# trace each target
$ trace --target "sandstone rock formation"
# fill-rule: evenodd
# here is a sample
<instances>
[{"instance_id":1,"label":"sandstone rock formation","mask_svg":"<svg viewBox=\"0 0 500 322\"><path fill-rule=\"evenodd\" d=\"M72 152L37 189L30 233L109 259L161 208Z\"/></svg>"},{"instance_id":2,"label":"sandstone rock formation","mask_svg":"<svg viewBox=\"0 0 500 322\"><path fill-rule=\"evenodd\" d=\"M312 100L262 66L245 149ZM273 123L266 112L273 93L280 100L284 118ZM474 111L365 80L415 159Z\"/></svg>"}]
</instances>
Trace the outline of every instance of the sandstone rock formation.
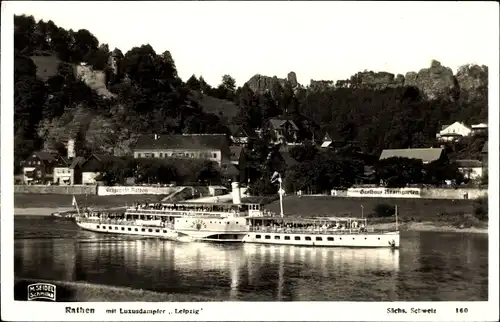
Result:
<instances>
[{"instance_id":1,"label":"sandstone rock formation","mask_svg":"<svg viewBox=\"0 0 500 322\"><path fill-rule=\"evenodd\" d=\"M409 71L404 77L401 73L396 75L386 72L381 72L365 71L357 73L348 79L335 81L331 80L311 80L309 87L312 90L325 90L331 88L365 88L377 90L381 90L388 87L393 88L405 86L413 86L419 89L426 99L434 99L443 98L455 100L459 98L469 101L475 99L479 95L483 95L488 85L488 70L486 66L470 65L465 65L459 68L455 76L453 72L449 67L442 66L440 62L433 60L430 67L422 69L417 72ZM295 90L301 87L294 72L290 72L286 79L282 78L265 76L258 74L252 77L247 83L254 92L261 93L272 90L274 84L279 83L282 87L288 82Z\"/></svg>"},{"instance_id":2,"label":"sandstone rock formation","mask_svg":"<svg viewBox=\"0 0 500 322\"><path fill-rule=\"evenodd\" d=\"M288 82L291 84L292 88L296 88L299 84L298 85L297 77L295 73L296 72L290 71L292 72L288 73L287 78Z\"/></svg>"},{"instance_id":3,"label":"sandstone rock formation","mask_svg":"<svg viewBox=\"0 0 500 322\"><path fill-rule=\"evenodd\" d=\"M396 88L394 87L400 87L404 85L404 76L399 74L395 77L393 73L383 72L363 71L365 72L360 72L350 78L351 87L366 88L381 90L388 87Z\"/></svg>"},{"instance_id":4,"label":"sandstone rock formation","mask_svg":"<svg viewBox=\"0 0 500 322\"><path fill-rule=\"evenodd\" d=\"M288 73L287 78L279 78L276 76L270 77L257 74L250 78L246 83L253 92L258 93L262 93L267 91L271 91L272 88L275 83L279 83L283 88L287 82L291 85L293 89L300 87L300 85L297 81L297 77L294 71Z\"/></svg>"},{"instance_id":5,"label":"sandstone rock formation","mask_svg":"<svg viewBox=\"0 0 500 322\"><path fill-rule=\"evenodd\" d=\"M459 68L455 77L457 81L461 91L461 97L467 101L475 99L483 91L487 89L488 85L488 70L487 66L469 65L464 65Z\"/></svg>"},{"instance_id":6,"label":"sandstone rock formation","mask_svg":"<svg viewBox=\"0 0 500 322\"><path fill-rule=\"evenodd\" d=\"M420 89L420 90L427 99L436 99L442 97L446 97L452 99L457 99L460 88L452 70L448 67L442 66L440 62L432 60L430 68L421 69L418 73L412 72L408 72L406 75L404 85L407 86L414 86Z\"/></svg>"},{"instance_id":7,"label":"sandstone rock formation","mask_svg":"<svg viewBox=\"0 0 500 322\"><path fill-rule=\"evenodd\" d=\"M334 88L335 86L335 82L331 80L314 80L312 79L311 78L309 87L314 90L319 90L319 91L328 89L329 88Z\"/></svg>"},{"instance_id":8,"label":"sandstone rock formation","mask_svg":"<svg viewBox=\"0 0 500 322\"><path fill-rule=\"evenodd\" d=\"M85 83L88 87L96 91L100 95L107 98L115 97L116 95L108 91L106 87L106 76L105 72L98 70L93 70L92 66L84 65L75 65L74 68L75 78L79 79Z\"/></svg>"}]
</instances>

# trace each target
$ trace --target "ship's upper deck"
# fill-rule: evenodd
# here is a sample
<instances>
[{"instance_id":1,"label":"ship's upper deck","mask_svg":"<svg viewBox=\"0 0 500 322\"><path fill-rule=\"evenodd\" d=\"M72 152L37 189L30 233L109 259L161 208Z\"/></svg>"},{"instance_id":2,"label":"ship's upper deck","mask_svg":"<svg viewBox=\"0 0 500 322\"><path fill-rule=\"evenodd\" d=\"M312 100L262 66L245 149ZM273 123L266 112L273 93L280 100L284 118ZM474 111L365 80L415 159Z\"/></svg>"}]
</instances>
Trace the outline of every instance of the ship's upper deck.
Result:
<instances>
[{"instance_id":1,"label":"ship's upper deck","mask_svg":"<svg viewBox=\"0 0 500 322\"><path fill-rule=\"evenodd\" d=\"M262 205L260 204L252 204L248 203L244 204L229 204L197 203L178 203L172 204L168 203L144 203L142 204L135 204L134 206L127 208L126 213L130 215L136 214L145 215L153 215L184 216L239 216L257 216L261 213Z\"/></svg>"}]
</instances>

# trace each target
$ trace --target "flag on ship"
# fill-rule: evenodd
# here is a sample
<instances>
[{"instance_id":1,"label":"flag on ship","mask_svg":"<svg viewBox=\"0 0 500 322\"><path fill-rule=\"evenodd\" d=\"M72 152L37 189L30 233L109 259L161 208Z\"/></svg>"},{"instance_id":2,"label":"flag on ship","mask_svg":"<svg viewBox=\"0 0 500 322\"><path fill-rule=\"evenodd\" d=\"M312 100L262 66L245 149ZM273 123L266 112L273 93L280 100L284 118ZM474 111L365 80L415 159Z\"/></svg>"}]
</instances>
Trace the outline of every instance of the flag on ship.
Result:
<instances>
[{"instance_id":1,"label":"flag on ship","mask_svg":"<svg viewBox=\"0 0 500 322\"><path fill-rule=\"evenodd\" d=\"M275 171L272 176L271 179L271 183L275 182L276 181L282 182L281 181L281 179L279 173Z\"/></svg>"}]
</instances>

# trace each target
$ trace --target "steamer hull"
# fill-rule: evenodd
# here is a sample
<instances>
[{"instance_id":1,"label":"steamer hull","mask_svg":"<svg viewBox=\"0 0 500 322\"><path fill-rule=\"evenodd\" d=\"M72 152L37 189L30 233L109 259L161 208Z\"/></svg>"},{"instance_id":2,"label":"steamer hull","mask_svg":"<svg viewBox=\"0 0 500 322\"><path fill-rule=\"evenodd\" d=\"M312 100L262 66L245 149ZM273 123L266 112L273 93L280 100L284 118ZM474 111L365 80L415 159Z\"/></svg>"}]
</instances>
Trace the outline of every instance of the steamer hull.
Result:
<instances>
[{"instance_id":1,"label":"steamer hull","mask_svg":"<svg viewBox=\"0 0 500 322\"><path fill-rule=\"evenodd\" d=\"M280 245L309 246L322 247L344 247L367 248L399 248L400 242L400 237L399 232L363 233L330 234L326 233L322 234L292 233L268 232L249 232L242 241L246 243L271 244Z\"/></svg>"}]
</instances>

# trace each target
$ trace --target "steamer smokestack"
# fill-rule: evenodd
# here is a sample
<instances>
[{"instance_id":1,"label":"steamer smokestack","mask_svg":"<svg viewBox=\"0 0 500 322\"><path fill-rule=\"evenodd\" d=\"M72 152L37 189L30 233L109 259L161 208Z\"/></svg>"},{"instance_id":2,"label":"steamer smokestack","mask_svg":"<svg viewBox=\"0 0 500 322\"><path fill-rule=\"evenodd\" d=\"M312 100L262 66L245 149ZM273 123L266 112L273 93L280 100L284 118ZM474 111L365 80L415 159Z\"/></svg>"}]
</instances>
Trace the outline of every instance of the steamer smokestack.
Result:
<instances>
[{"instance_id":1,"label":"steamer smokestack","mask_svg":"<svg viewBox=\"0 0 500 322\"><path fill-rule=\"evenodd\" d=\"M240 186L239 182L232 182L231 185L232 186L232 190L233 204L241 204L241 193Z\"/></svg>"}]
</instances>

